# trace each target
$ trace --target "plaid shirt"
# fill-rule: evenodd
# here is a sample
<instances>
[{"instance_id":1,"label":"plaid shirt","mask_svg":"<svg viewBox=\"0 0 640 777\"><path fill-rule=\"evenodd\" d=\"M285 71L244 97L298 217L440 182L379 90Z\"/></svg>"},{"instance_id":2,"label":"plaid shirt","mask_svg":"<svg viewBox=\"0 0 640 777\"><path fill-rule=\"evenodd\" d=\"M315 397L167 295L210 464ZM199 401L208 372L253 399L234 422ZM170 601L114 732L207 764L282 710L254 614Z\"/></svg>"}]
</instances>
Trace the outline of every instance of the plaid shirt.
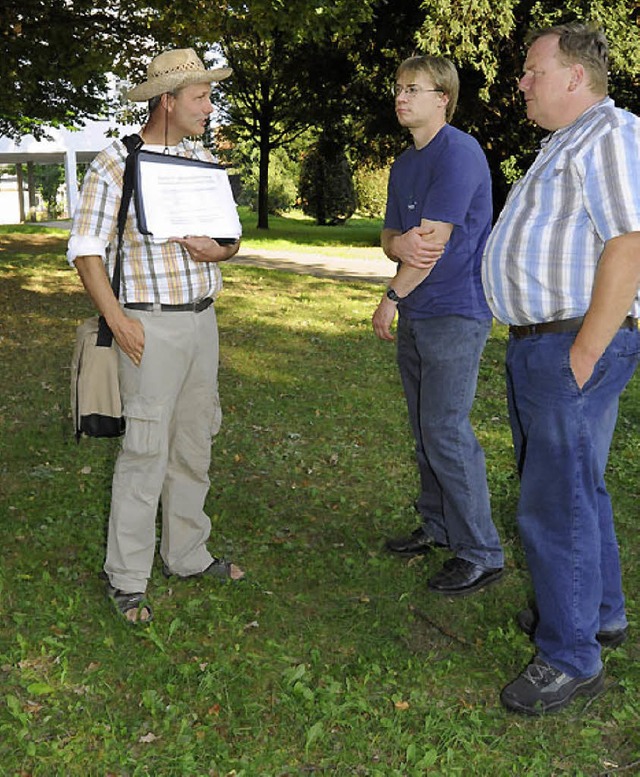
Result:
<instances>
[{"instance_id":1,"label":"plaid shirt","mask_svg":"<svg viewBox=\"0 0 640 777\"><path fill-rule=\"evenodd\" d=\"M502 212L488 240L483 259L483 280L488 302L496 318L505 323L519 325L565 319L584 315L589 306L598 263L606 242L614 237L640 230L640 119L629 112L616 108L612 100L607 97L586 111L572 124L555 132L546 139L538 156L526 174L512 189ZM640 296L629 312L636 317L640 311Z\"/></svg>"},{"instance_id":2,"label":"plaid shirt","mask_svg":"<svg viewBox=\"0 0 640 777\"><path fill-rule=\"evenodd\" d=\"M217 263L193 261L186 250L177 243L154 243L151 236L142 234L138 231L134 204L132 196L123 237L121 260L121 280L120 299L121 303L144 302L167 304L182 304L192 302L204 297L215 297L222 287L222 277ZM77 207L74 213L67 257L71 265L79 255L100 255L105 263L108 274L112 276L117 244L117 217L122 194L124 166L127 153L123 143L119 139L95 157L86 174ZM210 153L200 144L189 147L182 140L172 152L181 156L213 161Z\"/></svg>"}]
</instances>

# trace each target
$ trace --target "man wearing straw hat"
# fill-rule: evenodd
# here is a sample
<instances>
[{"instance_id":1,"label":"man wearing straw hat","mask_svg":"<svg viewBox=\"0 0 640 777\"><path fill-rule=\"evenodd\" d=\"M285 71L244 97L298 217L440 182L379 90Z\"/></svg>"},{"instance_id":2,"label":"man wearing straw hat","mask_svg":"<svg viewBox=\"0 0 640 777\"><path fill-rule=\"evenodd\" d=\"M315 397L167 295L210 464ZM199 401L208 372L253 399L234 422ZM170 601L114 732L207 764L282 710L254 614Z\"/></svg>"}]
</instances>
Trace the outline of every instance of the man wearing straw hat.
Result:
<instances>
[{"instance_id":1,"label":"man wearing straw hat","mask_svg":"<svg viewBox=\"0 0 640 777\"><path fill-rule=\"evenodd\" d=\"M154 559L157 507L162 503L162 534L160 549L165 574L182 578L200 576L237 580L245 574L234 564L212 556L205 545L212 527L203 507L208 491L211 441L222 423L217 384L218 358L218 333L213 302L223 285L218 264L236 254L239 244L223 245L208 237L190 236L159 243L139 231L133 203L129 209L122 241L120 297L116 298L109 284L116 252L117 216L122 193L126 148L119 139L95 157L88 170L73 219L67 258L76 268L89 295L111 329L118 347L120 384L127 431L115 466L104 573L107 579L107 593L127 622L148 623L153 615L145 594ZM127 94L132 101L149 101L149 116L140 134L144 148L212 162L212 155L198 142L186 142L186 138L203 134L213 108L210 99L211 84L231 75L228 67L207 70L191 48L164 51L149 64L146 80Z\"/></svg>"}]
</instances>

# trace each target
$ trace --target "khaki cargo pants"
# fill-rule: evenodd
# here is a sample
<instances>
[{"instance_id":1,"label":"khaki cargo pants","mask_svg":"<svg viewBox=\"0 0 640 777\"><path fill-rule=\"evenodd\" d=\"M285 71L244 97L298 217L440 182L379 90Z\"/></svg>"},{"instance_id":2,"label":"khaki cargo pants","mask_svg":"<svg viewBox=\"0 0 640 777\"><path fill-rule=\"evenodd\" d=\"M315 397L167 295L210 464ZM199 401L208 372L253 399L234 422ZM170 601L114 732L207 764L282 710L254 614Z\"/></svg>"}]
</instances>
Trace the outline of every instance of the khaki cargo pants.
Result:
<instances>
[{"instance_id":1,"label":"khaki cargo pants","mask_svg":"<svg viewBox=\"0 0 640 777\"><path fill-rule=\"evenodd\" d=\"M127 315L140 319L145 328L145 348L140 366L136 367L126 355L119 353L119 373L126 427L126 431L114 470L105 570L113 586L126 592L145 591L152 567L156 541L156 519L159 501L162 507L161 557L171 571L179 575L197 574L211 564L212 556L205 546L212 526L203 508L210 484L208 472L210 463L212 438L220 429L221 415L218 392L219 343L215 311L212 305L202 312L172 312L127 310Z\"/></svg>"}]
</instances>

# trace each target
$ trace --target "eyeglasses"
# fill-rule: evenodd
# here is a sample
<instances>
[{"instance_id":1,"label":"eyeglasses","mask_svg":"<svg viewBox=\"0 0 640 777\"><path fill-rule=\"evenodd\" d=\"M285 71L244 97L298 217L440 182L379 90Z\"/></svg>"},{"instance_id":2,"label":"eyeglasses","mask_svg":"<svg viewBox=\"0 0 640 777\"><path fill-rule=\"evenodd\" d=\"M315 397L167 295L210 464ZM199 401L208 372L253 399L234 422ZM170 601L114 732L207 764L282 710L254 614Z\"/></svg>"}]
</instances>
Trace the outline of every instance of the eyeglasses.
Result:
<instances>
[{"instance_id":1,"label":"eyeglasses","mask_svg":"<svg viewBox=\"0 0 640 777\"><path fill-rule=\"evenodd\" d=\"M400 84L395 84L392 88L392 92L395 97L399 96L404 92L410 100L422 92L430 93L436 92L443 93L443 90L439 88L426 88L415 84L411 84L407 86L404 86Z\"/></svg>"}]
</instances>

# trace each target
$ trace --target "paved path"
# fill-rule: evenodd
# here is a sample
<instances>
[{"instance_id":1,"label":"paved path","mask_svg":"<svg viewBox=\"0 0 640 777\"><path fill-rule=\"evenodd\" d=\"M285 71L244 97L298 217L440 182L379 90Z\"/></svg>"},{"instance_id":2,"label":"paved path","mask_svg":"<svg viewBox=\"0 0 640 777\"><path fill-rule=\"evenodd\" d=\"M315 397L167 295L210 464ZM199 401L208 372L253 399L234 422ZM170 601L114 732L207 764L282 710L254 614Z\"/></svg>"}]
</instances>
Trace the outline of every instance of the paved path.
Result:
<instances>
[{"instance_id":1,"label":"paved path","mask_svg":"<svg viewBox=\"0 0 640 777\"><path fill-rule=\"evenodd\" d=\"M264 250L254 251L241 248L239 253L229 263L249 265L270 269L282 270L321 277L327 277L342 280L357 280L384 283L394 274L394 264L384 256L380 248L372 248L371 258L361 259L297 252Z\"/></svg>"},{"instance_id":2,"label":"paved path","mask_svg":"<svg viewBox=\"0 0 640 777\"><path fill-rule=\"evenodd\" d=\"M356 280L386 283L394 273L394 264L383 255L381 248L372 247L370 258L360 259L290 251L257 250L245 249L241 247L240 252L229 263L249 265L272 270L282 270L321 277L327 277L342 280ZM52 222L43 222L42 225L60 228L69 228L70 220Z\"/></svg>"}]
</instances>

